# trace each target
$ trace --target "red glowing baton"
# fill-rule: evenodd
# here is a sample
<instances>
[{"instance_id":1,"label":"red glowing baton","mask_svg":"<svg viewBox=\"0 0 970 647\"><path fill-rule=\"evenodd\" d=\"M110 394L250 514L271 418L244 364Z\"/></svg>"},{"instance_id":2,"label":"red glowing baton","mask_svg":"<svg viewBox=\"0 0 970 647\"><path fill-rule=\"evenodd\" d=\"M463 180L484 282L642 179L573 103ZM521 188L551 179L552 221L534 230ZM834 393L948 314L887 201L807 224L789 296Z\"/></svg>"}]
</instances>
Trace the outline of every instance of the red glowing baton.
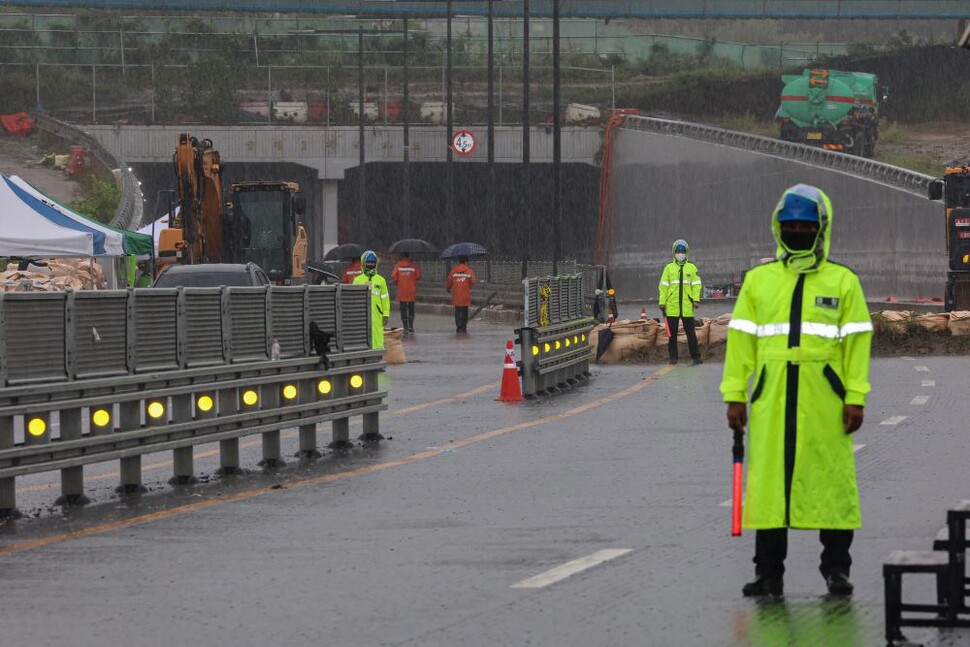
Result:
<instances>
[{"instance_id":1,"label":"red glowing baton","mask_svg":"<svg viewBox=\"0 0 970 647\"><path fill-rule=\"evenodd\" d=\"M741 536L742 532L742 499L743 493L742 489L744 448L743 443L743 432L739 430L734 430L733 457L733 490L732 513L732 536Z\"/></svg>"}]
</instances>

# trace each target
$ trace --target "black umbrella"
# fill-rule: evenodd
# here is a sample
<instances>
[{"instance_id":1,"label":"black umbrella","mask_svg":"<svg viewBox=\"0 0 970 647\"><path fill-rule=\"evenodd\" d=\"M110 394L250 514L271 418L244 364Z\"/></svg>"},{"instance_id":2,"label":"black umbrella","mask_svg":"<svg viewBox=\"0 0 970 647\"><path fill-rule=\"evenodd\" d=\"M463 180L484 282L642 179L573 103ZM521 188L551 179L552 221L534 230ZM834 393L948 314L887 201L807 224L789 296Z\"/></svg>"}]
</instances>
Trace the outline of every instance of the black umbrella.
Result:
<instances>
[{"instance_id":1,"label":"black umbrella","mask_svg":"<svg viewBox=\"0 0 970 647\"><path fill-rule=\"evenodd\" d=\"M479 244L471 242L460 242L452 245L446 248L441 254L441 258L453 258L461 256L481 256L489 254L485 247Z\"/></svg>"},{"instance_id":2,"label":"black umbrella","mask_svg":"<svg viewBox=\"0 0 970 647\"><path fill-rule=\"evenodd\" d=\"M438 252L437 248L425 240L413 238L409 238L396 241L388 249L389 253L394 254L408 253L415 254L423 253L434 254Z\"/></svg>"},{"instance_id":3,"label":"black umbrella","mask_svg":"<svg viewBox=\"0 0 970 647\"><path fill-rule=\"evenodd\" d=\"M365 250L362 245L355 243L346 243L337 246L328 251L324 256L324 260L345 260L358 259Z\"/></svg>"}]
</instances>

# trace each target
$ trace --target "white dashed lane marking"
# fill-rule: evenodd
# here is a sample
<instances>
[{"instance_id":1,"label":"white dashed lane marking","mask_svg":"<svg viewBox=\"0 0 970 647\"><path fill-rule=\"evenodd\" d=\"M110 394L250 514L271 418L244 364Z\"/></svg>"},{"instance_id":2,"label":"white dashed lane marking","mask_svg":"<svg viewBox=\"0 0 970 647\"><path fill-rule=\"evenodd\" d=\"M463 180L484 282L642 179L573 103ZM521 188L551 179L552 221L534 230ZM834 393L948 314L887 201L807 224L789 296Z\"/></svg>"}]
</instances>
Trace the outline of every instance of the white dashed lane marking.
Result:
<instances>
[{"instance_id":1,"label":"white dashed lane marking","mask_svg":"<svg viewBox=\"0 0 970 647\"><path fill-rule=\"evenodd\" d=\"M929 372L929 367L925 366L917 366L916 365L915 370L919 372Z\"/></svg>"},{"instance_id":2,"label":"white dashed lane marking","mask_svg":"<svg viewBox=\"0 0 970 647\"><path fill-rule=\"evenodd\" d=\"M893 416L881 422L880 425L884 425L889 426L898 424L909 417L907 416Z\"/></svg>"},{"instance_id":3,"label":"white dashed lane marking","mask_svg":"<svg viewBox=\"0 0 970 647\"><path fill-rule=\"evenodd\" d=\"M921 395L913 398L910 403L911 405L915 405L917 406L926 404L930 396L926 395Z\"/></svg>"},{"instance_id":4,"label":"white dashed lane marking","mask_svg":"<svg viewBox=\"0 0 970 647\"><path fill-rule=\"evenodd\" d=\"M914 358L910 356L903 356L899 359L905 360L909 360L910 361L914 360Z\"/></svg>"},{"instance_id":5,"label":"white dashed lane marking","mask_svg":"<svg viewBox=\"0 0 970 647\"><path fill-rule=\"evenodd\" d=\"M605 562L630 553L632 549L604 549L587 556L566 563L512 585L510 588L542 588L565 579L571 576L594 567Z\"/></svg>"},{"instance_id":6,"label":"white dashed lane marking","mask_svg":"<svg viewBox=\"0 0 970 647\"><path fill-rule=\"evenodd\" d=\"M922 380L921 385L921 386L926 387L935 387L935 380Z\"/></svg>"}]
</instances>

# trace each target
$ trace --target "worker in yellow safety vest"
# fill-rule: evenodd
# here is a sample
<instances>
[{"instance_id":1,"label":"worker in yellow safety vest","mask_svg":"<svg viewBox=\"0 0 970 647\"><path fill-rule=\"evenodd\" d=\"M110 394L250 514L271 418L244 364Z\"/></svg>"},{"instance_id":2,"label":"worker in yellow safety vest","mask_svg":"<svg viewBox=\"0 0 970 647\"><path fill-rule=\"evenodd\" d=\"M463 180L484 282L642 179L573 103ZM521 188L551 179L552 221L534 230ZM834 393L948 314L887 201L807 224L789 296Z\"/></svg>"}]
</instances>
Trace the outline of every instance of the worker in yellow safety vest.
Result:
<instances>
[{"instance_id":1,"label":"worker in yellow safety vest","mask_svg":"<svg viewBox=\"0 0 970 647\"><path fill-rule=\"evenodd\" d=\"M684 239L678 239L672 244L673 261L667 264L663 270L659 284L659 306L662 314L665 318L668 337L668 348L669 364L674 365L678 363L678 349L677 340L679 323L683 320L690 355L695 365L702 363L697 340L694 315L700 301L702 289L702 282L696 265L688 260L688 244Z\"/></svg>"},{"instance_id":2,"label":"worker in yellow safety vest","mask_svg":"<svg viewBox=\"0 0 970 647\"><path fill-rule=\"evenodd\" d=\"M820 570L831 595L851 595L849 548L861 520L852 436L863 423L863 410L870 387L868 380L872 325L859 279L850 268L828 260L833 214L830 199L816 187L800 184L785 191L772 215L772 231L777 244L776 260L751 269L745 277L729 326L725 364L720 389L726 402L729 428L741 433L748 424L748 378L755 376L750 398L749 445L743 527L756 530L754 563L756 579L742 587L744 596L782 596L788 529L819 529L822 547Z\"/></svg>"},{"instance_id":3,"label":"worker in yellow safety vest","mask_svg":"<svg viewBox=\"0 0 970 647\"><path fill-rule=\"evenodd\" d=\"M384 349L384 328L389 321L390 305L389 290L385 279L377 273L378 256L374 251L367 250L361 256L362 273L354 278L353 284L369 284L371 288L371 303L372 307L371 326L371 348L376 349Z\"/></svg>"}]
</instances>

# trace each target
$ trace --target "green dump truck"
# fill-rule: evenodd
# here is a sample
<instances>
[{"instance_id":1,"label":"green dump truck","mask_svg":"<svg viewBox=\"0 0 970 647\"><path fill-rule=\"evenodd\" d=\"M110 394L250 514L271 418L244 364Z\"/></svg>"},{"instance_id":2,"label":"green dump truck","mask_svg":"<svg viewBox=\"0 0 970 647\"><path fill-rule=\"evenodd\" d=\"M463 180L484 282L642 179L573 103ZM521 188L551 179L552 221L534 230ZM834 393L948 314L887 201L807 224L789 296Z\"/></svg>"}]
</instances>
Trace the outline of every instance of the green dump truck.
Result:
<instances>
[{"instance_id":1,"label":"green dump truck","mask_svg":"<svg viewBox=\"0 0 970 647\"><path fill-rule=\"evenodd\" d=\"M878 115L877 78L873 74L822 69L805 69L801 75L782 75L783 86L776 118L780 123L780 139L806 144L865 157L873 157L878 136Z\"/></svg>"}]
</instances>

